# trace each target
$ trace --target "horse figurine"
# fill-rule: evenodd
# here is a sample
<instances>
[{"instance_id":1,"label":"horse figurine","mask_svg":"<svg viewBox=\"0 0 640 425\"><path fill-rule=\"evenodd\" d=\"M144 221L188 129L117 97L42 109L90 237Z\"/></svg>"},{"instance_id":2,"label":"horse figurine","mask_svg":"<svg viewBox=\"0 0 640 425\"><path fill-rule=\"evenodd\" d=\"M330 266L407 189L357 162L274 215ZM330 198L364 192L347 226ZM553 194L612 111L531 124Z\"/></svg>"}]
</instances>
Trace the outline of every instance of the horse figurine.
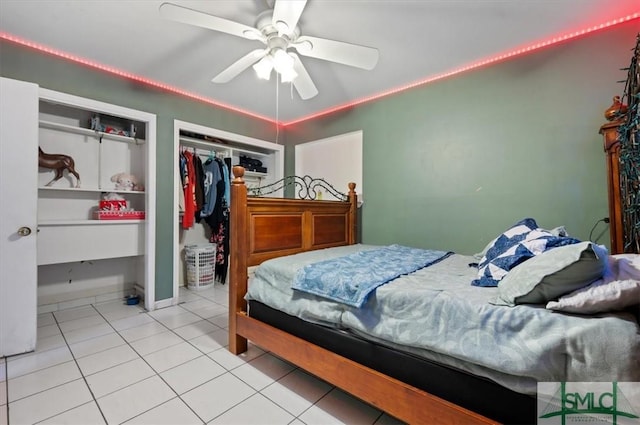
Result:
<instances>
[{"instance_id":1,"label":"horse figurine","mask_svg":"<svg viewBox=\"0 0 640 425\"><path fill-rule=\"evenodd\" d=\"M55 177L45 186L51 186L56 181L63 177L63 172L65 169L76 177L77 181L75 188L80 188L80 176L75 170L75 164L73 158L70 156L62 154L51 154L45 153L39 146L39 167L51 169L55 170Z\"/></svg>"}]
</instances>

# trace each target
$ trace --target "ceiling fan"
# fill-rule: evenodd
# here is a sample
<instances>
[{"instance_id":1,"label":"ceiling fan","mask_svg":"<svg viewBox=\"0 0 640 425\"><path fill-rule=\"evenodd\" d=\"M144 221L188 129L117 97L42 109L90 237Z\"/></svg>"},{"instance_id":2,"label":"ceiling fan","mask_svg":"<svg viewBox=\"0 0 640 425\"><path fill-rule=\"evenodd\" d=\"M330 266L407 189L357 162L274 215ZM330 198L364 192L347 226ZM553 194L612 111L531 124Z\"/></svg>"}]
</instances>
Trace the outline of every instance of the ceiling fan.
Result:
<instances>
[{"instance_id":1,"label":"ceiling fan","mask_svg":"<svg viewBox=\"0 0 640 425\"><path fill-rule=\"evenodd\" d=\"M167 19L262 42L266 47L256 49L246 54L212 79L213 83L227 83L246 69L252 66L260 78L269 79L273 69L280 75L281 82L291 82L302 99L310 99L319 92L298 55L320 59L369 70L376 66L379 54L377 49L349 43L322 38L302 35L298 23L307 1L303 0L275 0L274 8L261 13L257 18L255 28L250 26L171 3L163 3L160 7L160 14Z\"/></svg>"}]
</instances>

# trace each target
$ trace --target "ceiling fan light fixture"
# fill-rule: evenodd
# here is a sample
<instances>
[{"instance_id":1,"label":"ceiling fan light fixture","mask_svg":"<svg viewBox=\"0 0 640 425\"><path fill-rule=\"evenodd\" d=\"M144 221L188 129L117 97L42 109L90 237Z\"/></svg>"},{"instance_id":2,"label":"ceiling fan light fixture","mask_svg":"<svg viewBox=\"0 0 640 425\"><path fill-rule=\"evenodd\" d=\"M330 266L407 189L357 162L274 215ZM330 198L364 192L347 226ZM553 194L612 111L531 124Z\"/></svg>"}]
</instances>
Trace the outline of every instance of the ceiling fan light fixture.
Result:
<instances>
[{"instance_id":1,"label":"ceiling fan light fixture","mask_svg":"<svg viewBox=\"0 0 640 425\"><path fill-rule=\"evenodd\" d=\"M260 61L253 65L253 67L259 79L268 80L270 79L271 72L274 67L273 61L268 54L267 56L263 57Z\"/></svg>"},{"instance_id":2,"label":"ceiling fan light fixture","mask_svg":"<svg viewBox=\"0 0 640 425\"><path fill-rule=\"evenodd\" d=\"M272 51L273 62L273 66L277 72L281 74L286 73L293 70L294 60L285 50L279 48Z\"/></svg>"},{"instance_id":3,"label":"ceiling fan light fixture","mask_svg":"<svg viewBox=\"0 0 640 425\"><path fill-rule=\"evenodd\" d=\"M292 68L288 69L283 70L283 72L279 72L281 80L284 83L293 82L298 76L297 72Z\"/></svg>"},{"instance_id":4,"label":"ceiling fan light fixture","mask_svg":"<svg viewBox=\"0 0 640 425\"><path fill-rule=\"evenodd\" d=\"M294 63L295 61L292 55L286 52L286 50L279 48L272 50L273 66L276 71L280 76L282 82L292 82L298 75L294 68Z\"/></svg>"}]
</instances>

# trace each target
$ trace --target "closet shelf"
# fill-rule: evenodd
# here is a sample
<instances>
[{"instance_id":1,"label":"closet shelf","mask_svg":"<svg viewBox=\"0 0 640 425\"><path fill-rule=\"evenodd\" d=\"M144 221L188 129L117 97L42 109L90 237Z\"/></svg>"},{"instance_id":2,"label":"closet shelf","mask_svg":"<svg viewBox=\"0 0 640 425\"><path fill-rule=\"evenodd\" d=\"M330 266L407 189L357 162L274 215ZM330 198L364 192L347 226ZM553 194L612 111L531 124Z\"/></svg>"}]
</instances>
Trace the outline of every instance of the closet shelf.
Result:
<instances>
[{"instance_id":1,"label":"closet shelf","mask_svg":"<svg viewBox=\"0 0 640 425\"><path fill-rule=\"evenodd\" d=\"M38 190L57 190L73 192L96 192L100 193L107 192L111 192L120 193L124 195L130 194L134 195L137 194L144 195L145 191L135 190L127 190L105 189L95 188L73 187L64 187L42 186L38 186Z\"/></svg>"},{"instance_id":2,"label":"closet shelf","mask_svg":"<svg viewBox=\"0 0 640 425\"><path fill-rule=\"evenodd\" d=\"M62 220L61 218L56 220L44 220L38 222L38 226L76 226L99 225L107 225L130 224L138 224L146 222L144 219L120 220L107 220L87 219L83 220L75 219Z\"/></svg>"},{"instance_id":3,"label":"closet shelf","mask_svg":"<svg viewBox=\"0 0 640 425\"><path fill-rule=\"evenodd\" d=\"M113 192L123 194L145 194L145 191L122 191L114 189L104 188L89 188L63 187L59 187L39 186L38 190L68 191L75 192L96 192L100 193L107 192Z\"/></svg>"},{"instance_id":4,"label":"closet shelf","mask_svg":"<svg viewBox=\"0 0 640 425\"><path fill-rule=\"evenodd\" d=\"M255 177L264 178L268 177L268 173L267 173L252 171L245 170L244 175L248 177Z\"/></svg>"},{"instance_id":5,"label":"closet shelf","mask_svg":"<svg viewBox=\"0 0 640 425\"><path fill-rule=\"evenodd\" d=\"M254 156L263 157L267 157L271 154L265 153L248 150L242 149L234 148L234 151L238 153L238 154Z\"/></svg>"},{"instance_id":6,"label":"closet shelf","mask_svg":"<svg viewBox=\"0 0 640 425\"><path fill-rule=\"evenodd\" d=\"M189 147L198 148L206 150L213 150L211 151L222 150L231 151L237 154L243 154L251 155L263 158L268 157L271 153L260 152L253 150L248 150L236 147L232 145L222 145L212 141L201 140L199 139L186 136L180 136L179 139L180 144L184 147Z\"/></svg>"},{"instance_id":7,"label":"closet shelf","mask_svg":"<svg viewBox=\"0 0 640 425\"><path fill-rule=\"evenodd\" d=\"M138 144L146 143L144 139L140 139L108 133L98 131L87 128L80 127L43 120L39 120L39 125L41 128L45 128L63 131L78 134L107 139L117 141Z\"/></svg>"}]
</instances>

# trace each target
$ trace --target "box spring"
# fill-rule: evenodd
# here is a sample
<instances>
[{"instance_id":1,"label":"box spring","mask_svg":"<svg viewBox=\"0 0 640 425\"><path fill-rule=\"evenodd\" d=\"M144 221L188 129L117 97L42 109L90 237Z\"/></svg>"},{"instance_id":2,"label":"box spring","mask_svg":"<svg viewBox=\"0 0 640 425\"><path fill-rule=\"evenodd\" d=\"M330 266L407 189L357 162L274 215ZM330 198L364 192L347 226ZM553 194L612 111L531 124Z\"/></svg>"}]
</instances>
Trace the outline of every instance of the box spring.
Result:
<instances>
[{"instance_id":1,"label":"box spring","mask_svg":"<svg viewBox=\"0 0 640 425\"><path fill-rule=\"evenodd\" d=\"M383 346L346 332L307 322L252 300L249 304L249 316L380 372L487 417L503 423L520 424L536 423L536 399L531 396L515 392L486 379L406 353Z\"/></svg>"}]
</instances>

